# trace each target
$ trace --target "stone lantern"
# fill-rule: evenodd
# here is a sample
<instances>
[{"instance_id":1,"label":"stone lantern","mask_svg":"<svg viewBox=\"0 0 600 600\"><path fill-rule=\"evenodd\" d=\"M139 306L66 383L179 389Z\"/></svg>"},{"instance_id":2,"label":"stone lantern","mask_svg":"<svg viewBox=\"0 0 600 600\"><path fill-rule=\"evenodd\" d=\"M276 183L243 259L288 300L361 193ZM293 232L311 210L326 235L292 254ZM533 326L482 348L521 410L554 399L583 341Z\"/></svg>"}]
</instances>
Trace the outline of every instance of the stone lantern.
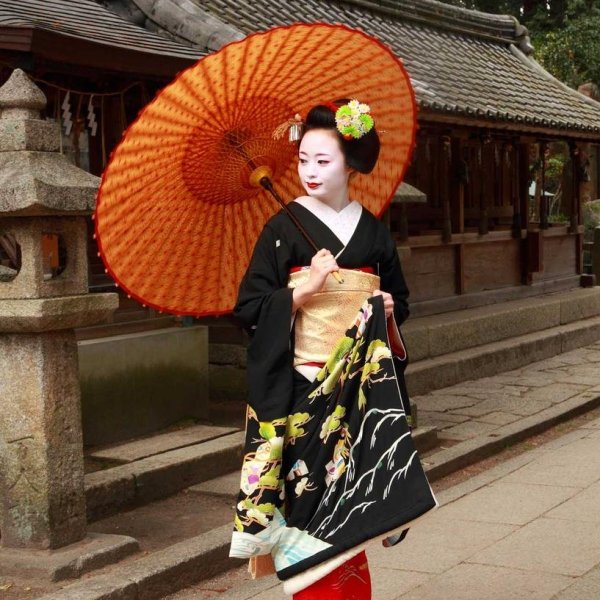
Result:
<instances>
[{"instance_id":1,"label":"stone lantern","mask_svg":"<svg viewBox=\"0 0 600 600\"><path fill-rule=\"evenodd\" d=\"M74 328L108 321L118 303L117 294L88 294L86 249L87 241L85 216L92 212L99 179L70 164L60 152L60 128L56 123L40 119L40 112L46 105L45 95L17 68L0 91L0 253L0 341L0 574L36 575L55 580L110 563L137 548L137 541L121 536L87 534L78 363Z\"/></svg>"}]
</instances>

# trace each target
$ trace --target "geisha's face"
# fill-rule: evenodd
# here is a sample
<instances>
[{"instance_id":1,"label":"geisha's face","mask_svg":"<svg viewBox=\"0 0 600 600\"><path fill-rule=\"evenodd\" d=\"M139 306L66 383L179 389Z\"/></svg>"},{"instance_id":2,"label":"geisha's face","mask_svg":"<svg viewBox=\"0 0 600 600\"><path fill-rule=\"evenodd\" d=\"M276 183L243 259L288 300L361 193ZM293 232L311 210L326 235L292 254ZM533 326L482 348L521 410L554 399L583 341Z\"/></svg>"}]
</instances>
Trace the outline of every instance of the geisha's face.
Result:
<instances>
[{"instance_id":1,"label":"geisha's face","mask_svg":"<svg viewBox=\"0 0 600 600\"><path fill-rule=\"evenodd\" d=\"M298 173L302 184L308 195L316 198L338 210L348 203L348 183L351 170L347 165L337 135L334 131L325 129L314 129L307 132L302 138L299 149Z\"/></svg>"}]
</instances>

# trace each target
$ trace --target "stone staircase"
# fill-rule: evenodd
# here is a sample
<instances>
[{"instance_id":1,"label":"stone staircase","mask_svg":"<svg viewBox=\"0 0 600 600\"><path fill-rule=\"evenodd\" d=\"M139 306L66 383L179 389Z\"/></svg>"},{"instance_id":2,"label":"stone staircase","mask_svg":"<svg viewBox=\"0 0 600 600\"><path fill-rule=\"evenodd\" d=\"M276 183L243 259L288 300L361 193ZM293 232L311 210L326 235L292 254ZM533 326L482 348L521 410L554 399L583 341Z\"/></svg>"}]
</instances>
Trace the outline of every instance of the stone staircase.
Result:
<instances>
[{"instance_id":1,"label":"stone staircase","mask_svg":"<svg viewBox=\"0 0 600 600\"><path fill-rule=\"evenodd\" d=\"M179 429L104 447L88 449L86 453L87 473L85 477L86 500L88 521L94 521L136 507L163 499L200 484L196 491L204 493L209 489L218 495L229 496L232 504L239 490L239 472L242 461L245 433L234 427L221 427L209 425L193 425ZM413 439L418 450L422 453L437 445L436 428L429 426L413 431Z\"/></svg>"},{"instance_id":2,"label":"stone staircase","mask_svg":"<svg viewBox=\"0 0 600 600\"><path fill-rule=\"evenodd\" d=\"M578 289L541 296L408 320L402 329L409 352L410 365L407 370L407 383L410 395L420 395L468 380L481 378L524 366L594 342L600 338L600 287Z\"/></svg>"}]
</instances>

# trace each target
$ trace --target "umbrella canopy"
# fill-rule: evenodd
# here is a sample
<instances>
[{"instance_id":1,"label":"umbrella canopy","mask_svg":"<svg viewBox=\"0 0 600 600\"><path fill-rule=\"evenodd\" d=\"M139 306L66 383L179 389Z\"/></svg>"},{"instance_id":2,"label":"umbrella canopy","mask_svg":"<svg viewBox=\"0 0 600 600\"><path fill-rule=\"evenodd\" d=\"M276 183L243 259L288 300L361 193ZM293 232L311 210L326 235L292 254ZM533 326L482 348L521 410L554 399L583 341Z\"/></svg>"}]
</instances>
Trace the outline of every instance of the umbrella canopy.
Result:
<instances>
[{"instance_id":1,"label":"umbrella canopy","mask_svg":"<svg viewBox=\"0 0 600 600\"><path fill-rule=\"evenodd\" d=\"M304 117L313 105L341 98L356 98L370 105L382 143L379 161L372 174L353 177L349 194L378 216L385 209L401 180L411 156L416 131L416 105L408 76L399 60L381 42L357 30L324 24L301 24L269 30L228 45L183 72L150 103L127 130L104 173L97 200L96 233L100 252L111 275L129 294L145 304L168 312L198 316L230 313L255 242L265 222L279 209L267 191L250 183L250 174L258 167L267 167L274 185L287 201L304 194L297 175L297 146L272 134L278 126L298 113Z\"/></svg>"}]
</instances>

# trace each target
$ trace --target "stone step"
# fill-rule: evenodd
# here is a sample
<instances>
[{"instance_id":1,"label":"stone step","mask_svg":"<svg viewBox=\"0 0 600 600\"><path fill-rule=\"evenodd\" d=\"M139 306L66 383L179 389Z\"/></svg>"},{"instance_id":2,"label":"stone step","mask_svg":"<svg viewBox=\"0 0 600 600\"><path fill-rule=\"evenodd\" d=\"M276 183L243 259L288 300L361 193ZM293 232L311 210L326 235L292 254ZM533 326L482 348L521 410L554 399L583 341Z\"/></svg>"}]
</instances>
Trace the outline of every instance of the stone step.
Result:
<instances>
[{"instance_id":1,"label":"stone step","mask_svg":"<svg viewBox=\"0 0 600 600\"><path fill-rule=\"evenodd\" d=\"M102 448L96 448L86 453L87 457L93 460L116 464L124 464L129 463L177 449L202 443L239 431L238 427L218 427L207 425L195 425L134 440L122 444L112 445Z\"/></svg>"},{"instance_id":2,"label":"stone step","mask_svg":"<svg viewBox=\"0 0 600 600\"><path fill-rule=\"evenodd\" d=\"M552 328L600 315L600 287L594 288L582 288L541 296L462 310L436 315L409 319L402 327L402 332L405 338L411 363L501 341Z\"/></svg>"},{"instance_id":3,"label":"stone step","mask_svg":"<svg viewBox=\"0 0 600 600\"><path fill-rule=\"evenodd\" d=\"M410 364L407 369L406 378L409 394L413 396L425 394L431 391L454 385L458 383L494 375L552 357L558 354L591 344L600 339L600 316L595 316L508 339L494 342L423 360Z\"/></svg>"},{"instance_id":4,"label":"stone step","mask_svg":"<svg viewBox=\"0 0 600 600\"><path fill-rule=\"evenodd\" d=\"M96 339L120 335L140 333L178 326L173 316L169 316L151 317L147 315L144 317L128 321L114 322L103 325L88 327L76 330L77 340L85 340Z\"/></svg>"},{"instance_id":5,"label":"stone step","mask_svg":"<svg viewBox=\"0 0 600 600\"><path fill-rule=\"evenodd\" d=\"M237 469L241 466L244 437L244 432L239 431L197 444L164 452L114 467L86 474L85 483L88 521L93 521L120 511L172 495L180 490Z\"/></svg>"},{"instance_id":6,"label":"stone step","mask_svg":"<svg viewBox=\"0 0 600 600\"><path fill-rule=\"evenodd\" d=\"M142 334L147 332L174 327L178 326L171 317L163 317L159 318L143 318L127 321L110 323L102 326L98 326L76 330L76 335L78 340L91 340L122 335L129 335L138 333Z\"/></svg>"},{"instance_id":7,"label":"stone step","mask_svg":"<svg viewBox=\"0 0 600 600\"><path fill-rule=\"evenodd\" d=\"M97 466L117 465L86 474L85 480L88 521L94 521L127 509L167 497L187 488L192 492L237 496L239 488L239 469L242 461L244 433L231 428L204 426L193 426L180 430L161 434L89 452L86 456L88 461L94 461ZM436 447L438 442L437 428L433 426L417 427L413 432L414 444L421 453Z\"/></svg>"}]
</instances>

